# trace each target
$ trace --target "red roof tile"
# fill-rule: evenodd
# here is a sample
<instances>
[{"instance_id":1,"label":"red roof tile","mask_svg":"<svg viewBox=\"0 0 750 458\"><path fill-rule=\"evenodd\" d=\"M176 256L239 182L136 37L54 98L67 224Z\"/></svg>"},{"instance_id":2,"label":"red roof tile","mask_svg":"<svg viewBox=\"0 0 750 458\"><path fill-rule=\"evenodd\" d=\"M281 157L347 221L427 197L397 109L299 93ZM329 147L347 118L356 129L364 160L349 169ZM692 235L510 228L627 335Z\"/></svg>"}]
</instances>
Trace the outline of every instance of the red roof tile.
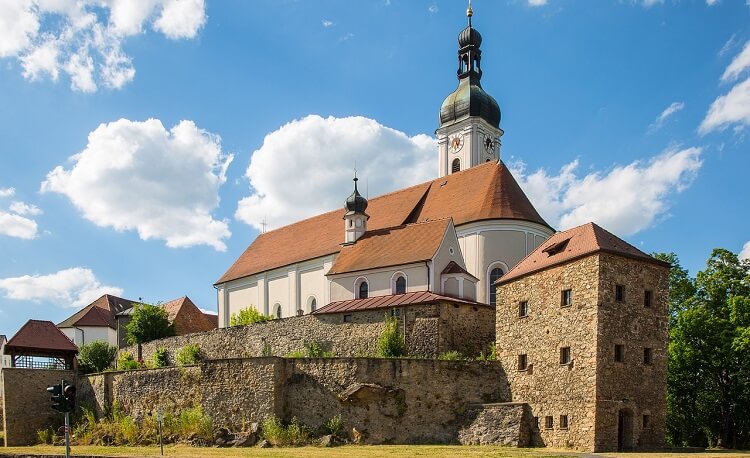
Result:
<instances>
[{"instance_id":1,"label":"red roof tile","mask_svg":"<svg viewBox=\"0 0 750 458\"><path fill-rule=\"evenodd\" d=\"M489 219L512 219L530 221L549 227L534 208L506 167L503 163L489 162L463 171L378 197L369 200L367 211L370 216L367 228L374 230L430 220L452 218L455 225ZM345 212L342 208L270 231L258 236L215 284L219 284L298 262L340 252L344 236L342 217Z\"/></svg>"},{"instance_id":2,"label":"red roof tile","mask_svg":"<svg viewBox=\"0 0 750 458\"><path fill-rule=\"evenodd\" d=\"M5 344L6 352L11 348L41 350L67 351L78 352L77 346L50 321L34 320L30 320Z\"/></svg>"},{"instance_id":3,"label":"red roof tile","mask_svg":"<svg viewBox=\"0 0 750 458\"><path fill-rule=\"evenodd\" d=\"M360 311L411 305L426 304L441 302L447 302L490 307L489 305L471 301L440 295L427 291L415 292L382 296L377 296L364 299L354 299L342 301L332 302L312 313L315 314L325 314Z\"/></svg>"},{"instance_id":4,"label":"red roof tile","mask_svg":"<svg viewBox=\"0 0 750 458\"><path fill-rule=\"evenodd\" d=\"M217 328L218 320L215 325L186 295L182 297L162 304L162 307L167 311L170 321L174 324L176 335L183 335L192 333L209 331Z\"/></svg>"},{"instance_id":5,"label":"red roof tile","mask_svg":"<svg viewBox=\"0 0 750 458\"><path fill-rule=\"evenodd\" d=\"M106 326L116 330L115 315L132 307L135 302L130 300L117 297L106 293L56 326L61 327L88 326Z\"/></svg>"},{"instance_id":6,"label":"red roof tile","mask_svg":"<svg viewBox=\"0 0 750 458\"><path fill-rule=\"evenodd\" d=\"M464 274L478 281L478 279L467 271L466 269L462 267L454 261L450 261L443 270L440 274Z\"/></svg>"},{"instance_id":7,"label":"red roof tile","mask_svg":"<svg viewBox=\"0 0 750 458\"><path fill-rule=\"evenodd\" d=\"M599 252L605 252L636 259L656 264L669 266L669 264L652 257L609 232L594 223L588 223L583 225L555 234L538 247L506 274L498 280L497 284L505 283L536 272Z\"/></svg>"},{"instance_id":8,"label":"red roof tile","mask_svg":"<svg viewBox=\"0 0 750 458\"><path fill-rule=\"evenodd\" d=\"M450 218L441 220L412 224L390 228L368 231L354 244L342 247L328 275L420 262L432 259L439 247L450 224Z\"/></svg>"}]
</instances>

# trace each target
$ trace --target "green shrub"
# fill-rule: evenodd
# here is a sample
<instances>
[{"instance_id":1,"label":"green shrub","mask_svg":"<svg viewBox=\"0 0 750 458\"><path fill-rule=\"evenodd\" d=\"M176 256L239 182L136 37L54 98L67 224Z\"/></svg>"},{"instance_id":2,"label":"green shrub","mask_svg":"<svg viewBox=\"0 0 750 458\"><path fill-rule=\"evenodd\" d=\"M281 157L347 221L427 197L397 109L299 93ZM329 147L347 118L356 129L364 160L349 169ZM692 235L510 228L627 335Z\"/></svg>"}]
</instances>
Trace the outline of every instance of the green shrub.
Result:
<instances>
[{"instance_id":1,"label":"green shrub","mask_svg":"<svg viewBox=\"0 0 750 458\"><path fill-rule=\"evenodd\" d=\"M200 351L200 347L196 344L189 344L178 351L176 355L176 359L177 365L182 366L198 364L201 360Z\"/></svg>"},{"instance_id":2,"label":"green shrub","mask_svg":"<svg viewBox=\"0 0 750 458\"><path fill-rule=\"evenodd\" d=\"M497 343L493 342L489 345L489 349L487 353L486 354L483 350L477 358L477 360L482 361L493 361L497 360L497 355L496 344Z\"/></svg>"},{"instance_id":3,"label":"green shrub","mask_svg":"<svg viewBox=\"0 0 750 458\"><path fill-rule=\"evenodd\" d=\"M272 349L271 345L264 341L263 344L262 349L261 356L266 357L274 356L273 355Z\"/></svg>"},{"instance_id":4,"label":"green shrub","mask_svg":"<svg viewBox=\"0 0 750 458\"><path fill-rule=\"evenodd\" d=\"M78 366L80 371L85 374L97 372L102 372L107 369L110 368L117 354L117 347L111 346L107 343L103 341L95 341L89 344L84 344L80 346L78 357Z\"/></svg>"},{"instance_id":5,"label":"green shrub","mask_svg":"<svg viewBox=\"0 0 750 458\"><path fill-rule=\"evenodd\" d=\"M265 419L262 424L262 431L263 437L275 446L303 446L309 442L311 434L311 429L300 423L296 417L293 417L291 422L286 427L277 417L273 416Z\"/></svg>"},{"instance_id":6,"label":"green shrub","mask_svg":"<svg viewBox=\"0 0 750 458\"><path fill-rule=\"evenodd\" d=\"M300 349L301 350L295 350L289 353L284 356L286 358L305 358L306 356L305 351Z\"/></svg>"},{"instance_id":7,"label":"green shrub","mask_svg":"<svg viewBox=\"0 0 750 458\"><path fill-rule=\"evenodd\" d=\"M50 426L49 428L40 430L37 431L37 444L52 444L54 438L55 432Z\"/></svg>"},{"instance_id":8,"label":"green shrub","mask_svg":"<svg viewBox=\"0 0 750 458\"><path fill-rule=\"evenodd\" d=\"M452 351L445 352L439 355L438 358L440 360L453 361L463 359L463 357L460 352L454 350Z\"/></svg>"},{"instance_id":9,"label":"green shrub","mask_svg":"<svg viewBox=\"0 0 750 458\"><path fill-rule=\"evenodd\" d=\"M128 352L120 353L117 363L117 370L133 370L139 368L139 364L134 358L132 354Z\"/></svg>"},{"instance_id":10,"label":"green shrub","mask_svg":"<svg viewBox=\"0 0 750 458\"><path fill-rule=\"evenodd\" d=\"M382 358L395 358L404 356L405 350L404 340L399 330L399 322L398 318L390 316L386 313L384 328L378 339L376 349L376 356Z\"/></svg>"},{"instance_id":11,"label":"green shrub","mask_svg":"<svg viewBox=\"0 0 750 458\"><path fill-rule=\"evenodd\" d=\"M168 353L166 347L159 347L152 356L151 361L151 366L155 368L166 367L168 364Z\"/></svg>"},{"instance_id":12,"label":"green shrub","mask_svg":"<svg viewBox=\"0 0 750 458\"><path fill-rule=\"evenodd\" d=\"M330 358L336 355L331 351L325 351L319 343L315 341L313 341L306 344L303 349L296 350L289 353L284 357L289 358Z\"/></svg>"},{"instance_id":13,"label":"green shrub","mask_svg":"<svg viewBox=\"0 0 750 458\"><path fill-rule=\"evenodd\" d=\"M263 314L259 312L252 306L240 310L238 314L232 314L230 317L230 326L238 326L251 324L256 323L261 323L267 321L272 320L272 317Z\"/></svg>"},{"instance_id":14,"label":"green shrub","mask_svg":"<svg viewBox=\"0 0 750 458\"><path fill-rule=\"evenodd\" d=\"M338 414L326 421L324 425L324 429L328 434L336 436L341 431L342 427L342 419L340 414Z\"/></svg>"},{"instance_id":15,"label":"green shrub","mask_svg":"<svg viewBox=\"0 0 750 458\"><path fill-rule=\"evenodd\" d=\"M191 437L203 439L207 441L211 441L213 437L213 423L210 417L204 414L200 405L189 409L183 410L178 416L169 415L165 415L164 422L164 429L173 435L183 438L189 438Z\"/></svg>"}]
</instances>

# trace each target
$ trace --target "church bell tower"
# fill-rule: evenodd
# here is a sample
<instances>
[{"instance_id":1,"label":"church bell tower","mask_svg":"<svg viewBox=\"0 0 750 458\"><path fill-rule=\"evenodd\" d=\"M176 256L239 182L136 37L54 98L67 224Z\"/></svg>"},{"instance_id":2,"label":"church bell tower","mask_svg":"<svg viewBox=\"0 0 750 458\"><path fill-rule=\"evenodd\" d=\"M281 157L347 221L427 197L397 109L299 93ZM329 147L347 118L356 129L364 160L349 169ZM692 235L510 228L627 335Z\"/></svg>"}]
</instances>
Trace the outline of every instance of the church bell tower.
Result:
<instances>
[{"instance_id":1,"label":"church bell tower","mask_svg":"<svg viewBox=\"0 0 750 458\"><path fill-rule=\"evenodd\" d=\"M499 127L501 116L499 105L494 98L485 92L480 83L482 74L480 45L482 40L480 33L472 27L472 9L470 3L467 10L468 26L458 35L458 65L457 76L459 81L458 88L445 99L441 107L439 117L440 125L436 132L438 140L439 162L439 177L445 176L490 161L497 162L500 158L500 138L504 131Z\"/></svg>"}]
</instances>

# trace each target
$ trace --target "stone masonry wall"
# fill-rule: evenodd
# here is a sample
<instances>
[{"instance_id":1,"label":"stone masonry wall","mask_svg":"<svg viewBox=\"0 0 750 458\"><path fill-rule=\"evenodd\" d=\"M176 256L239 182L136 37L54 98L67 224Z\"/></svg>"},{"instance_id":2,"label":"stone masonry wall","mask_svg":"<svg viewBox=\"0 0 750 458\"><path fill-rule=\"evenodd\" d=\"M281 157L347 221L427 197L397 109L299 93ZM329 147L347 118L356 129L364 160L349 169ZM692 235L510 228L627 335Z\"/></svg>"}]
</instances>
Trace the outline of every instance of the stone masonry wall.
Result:
<instances>
[{"instance_id":1,"label":"stone masonry wall","mask_svg":"<svg viewBox=\"0 0 750 458\"><path fill-rule=\"evenodd\" d=\"M356 312L293 317L254 324L220 329L208 332L177 336L150 342L142 346L141 355L144 360L151 358L155 350L161 347L167 348L169 362L174 363L175 353L181 348L189 344L199 345L203 359L243 358L264 356L263 350L266 346L274 356L283 356L303 348L305 344L314 341L337 356L347 357L373 355L376 351L377 340L383 330L384 316L392 313L393 309L379 309ZM434 358L445 351L458 350L467 355L477 355L494 340L493 309L462 304L457 309L451 304L433 304L402 307L400 311L400 328L405 334L407 355ZM130 346L121 351L137 355L137 346ZM351 315L351 322L344 322L344 315Z\"/></svg>"},{"instance_id":2,"label":"stone masonry wall","mask_svg":"<svg viewBox=\"0 0 750 458\"><path fill-rule=\"evenodd\" d=\"M539 428L534 431L533 440L534 444L590 450L594 448L596 360L596 348L599 257L591 256L542 271L499 286L497 296L497 346L498 358L506 369L513 401L529 403L533 415L538 418ZM561 296L564 289L572 289L572 306L561 307ZM560 347L570 347L572 363L560 364ZM520 301L528 301L528 316L519 318L519 305ZM518 369L519 354L526 354L528 368L522 371ZM561 415L567 415L568 428L560 428ZM553 418L552 428L545 428L545 419L548 415Z\"/></svg>"},{"instance_id":3,"label":"stone masonry wall","mask_svg":"<svg viewBox=\"0 0 750 458\"><path fill-rule=\"evenodd\" d=\"M37 430L42 429L48 425L62 425L64 421L61 413L56 411L51 408L50 394L45 390L49 386L60 383L64 379L72 383L75 379L73 371L11 368L3 368L0 372L0 377L2 385L0 389L4 394L3 401L5 440L6 446L17 446L35 444Z\"/></svg>"},{"instance_id":4,"label":"stone masonry wall","mask_svg":"<svg viewBox=\"0 0 750 458\"><path fill-rule=\"evenodd\" d=\"M667 348L668 322L668 267L607 254L600 254L600 293L599 320L597 329L598 349L597 381L596 438L595 450L616 450L618 446L618 417L621 410L625 416L622 449L655 449L664 446L666 414ZM624 362L614 361L614 348L616 344L624 346ZM615 285L624 285L624 300L618 302L615 297ZM644 347L652 350L652 364L644 364ZM645 290L652 291L652 303L650 307L644 307ZM648 415L649 424L644 426L643 415Z\"/></svg>"},{"instance_id":5,"label":"stone masonry wall","mask_svg":"<svg viewBox=\"0 0 750 458\"><path fill-rule=\"evenodd\" d=\"M289 359L271 357L261 358L209 361L197 366L106 373L85 378L91 389L81 390L82 402L92 405L103 400L116 401L137 418L154 411L160 406L168 410L179 410L199 403L217 426L223 425L236 427L274 415L288 421L294 416L307 425L317 427L336 414L341 414L345 433L354 427L365 434L365 443L413 443L458 442L458 431L466 421L467 407L479 403L507 401L509 396L501 364L494 362L353 358Z\"/></svg>"},{"instance_id":6,"label":"stone masonry wall","mask_svg":"<svg viewBox=\"0 0 750 458\"><path fill-rule=\"evenodd\" d=\"M465 425L459 430L459 443L466 445L498 445L520 447L531 445L532 414L527 403L503 403L472 405L468 408L465 416L466 420Z\"/></svg>"}]
</instances>

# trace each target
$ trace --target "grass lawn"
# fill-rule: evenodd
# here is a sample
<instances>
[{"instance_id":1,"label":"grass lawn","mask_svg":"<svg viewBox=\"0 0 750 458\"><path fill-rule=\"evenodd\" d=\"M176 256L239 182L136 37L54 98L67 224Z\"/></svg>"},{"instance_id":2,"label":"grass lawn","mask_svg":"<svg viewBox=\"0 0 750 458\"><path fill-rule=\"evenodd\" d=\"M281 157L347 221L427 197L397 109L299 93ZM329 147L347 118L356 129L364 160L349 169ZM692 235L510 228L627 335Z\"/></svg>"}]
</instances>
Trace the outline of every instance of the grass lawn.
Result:
<instances>
[{"instance_id":1,"label":"grass lawn","mask_svg":"<svg viewBox=\"0 0 750 458\"><path fill-rule=\"evenodd\" d=\"M165 446L165 456L186 458L191 457L241 457L290 458L383 457L391 457L402 458L420 456L433 458L448 457L488 457L499 458L514 457L547 458L583 456L585 454L564 450L542 449L520 449L491 446L346 446L331 448L320 448L316 447L263 449L251 448L194 448L183 446ZM159 456L159 447L100 447L72 447L72 456L141 457ZM705 457L728 458L750 457L750 452L727 452L717 451L712 452L684 454L674 453L615 453L597 454L597 456L635 458L676 458L685 456L699 458ZM0 455L31 454L58 456L65 451L63 447L41 446L19 447L0 448Z\"/></svg>"}]
</instances>

